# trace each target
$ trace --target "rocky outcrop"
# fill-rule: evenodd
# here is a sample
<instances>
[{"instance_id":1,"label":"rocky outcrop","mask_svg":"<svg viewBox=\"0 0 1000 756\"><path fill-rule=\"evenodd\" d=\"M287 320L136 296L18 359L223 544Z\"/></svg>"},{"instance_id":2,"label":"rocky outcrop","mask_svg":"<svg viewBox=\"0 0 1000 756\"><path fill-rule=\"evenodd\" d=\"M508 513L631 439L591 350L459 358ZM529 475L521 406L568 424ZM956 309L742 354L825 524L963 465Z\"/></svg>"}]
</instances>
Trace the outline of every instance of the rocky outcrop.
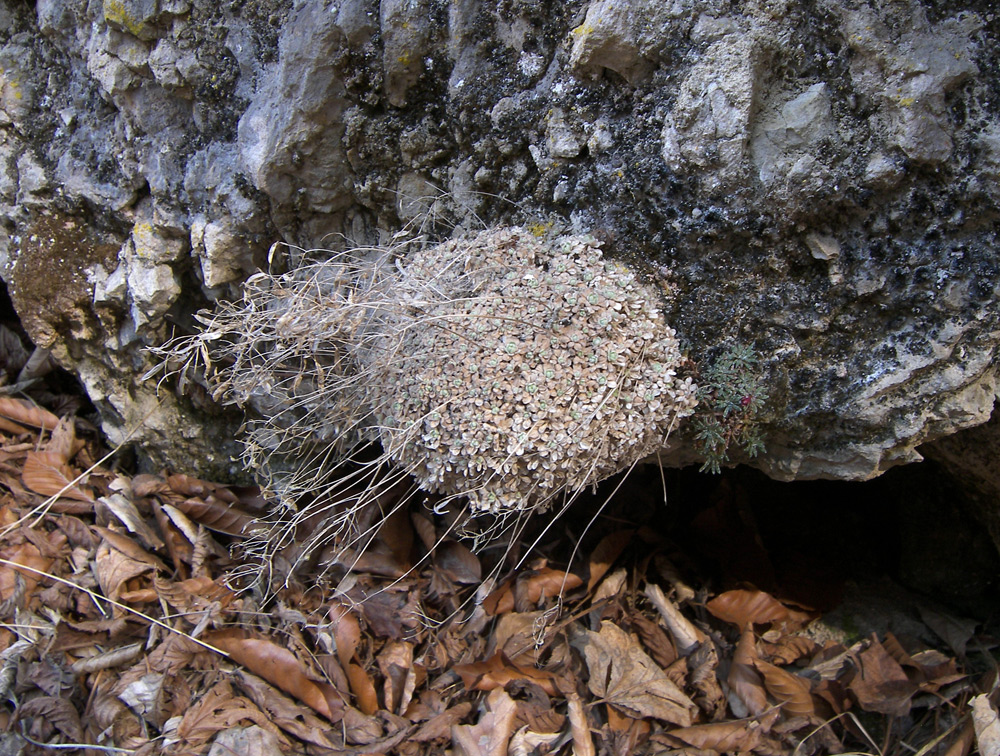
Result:
<instances>
[{"instance_id":1,"label":"rocky outcrop","mask_svg":"<svg viewBox=\"0 0 1000 756\"><path fill-rule=\"evenodd\" d=\"M775 478L864 478L918 458L917 445L985 422L995 400L1000 264L996 251L1000 200L999 21L986 1L926 4L913 0L760 0L739 4L697 0L551 3L414 0L253 0L235 5L193 0L39 0L35 6L0 0L0 248L4 279L29 332L86 383L112 440L140 439L156 462L234 476L234 419L203 397L174 396L138 379L152 363L144 350L191 326L196 308L238 294L239 283L266 261L272 242L333 248L383 242L408 223L434 240L492 225L523 225L543 233L598 233L608 253L645 265L664 290L666 315L696 361L707 365L727 344L752 344L766 369L769 400L763 420L767 453L753 462ZM668 458L678 464L697 456L681 435Z\"/></svg>"}]
</instances>

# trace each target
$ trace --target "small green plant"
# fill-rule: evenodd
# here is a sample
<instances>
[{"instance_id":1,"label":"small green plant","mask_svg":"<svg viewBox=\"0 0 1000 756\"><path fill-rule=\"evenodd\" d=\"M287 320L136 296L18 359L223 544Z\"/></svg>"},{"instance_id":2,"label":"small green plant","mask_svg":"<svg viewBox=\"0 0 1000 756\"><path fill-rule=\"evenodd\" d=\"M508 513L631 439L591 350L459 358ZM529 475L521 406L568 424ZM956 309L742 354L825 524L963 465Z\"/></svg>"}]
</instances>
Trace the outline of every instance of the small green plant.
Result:
<instances>
[{"instance_id":1,"label":"small green plant","mask_svg":"<svg viewBox=\"0 0 1000 756\"><path fill-rule=\"evenodd\" d=\"M759 369L757 356L750 346L738 345L728 349L714 361L701 378L698 395L699 403L694 422L696 434L704 460L700 470L719 474L723 464L729 461L728 450L734 444L750 457L755 456L764 449L758 422L758 414L766 401L767 395Z\"/></svg>"}]
</instances>

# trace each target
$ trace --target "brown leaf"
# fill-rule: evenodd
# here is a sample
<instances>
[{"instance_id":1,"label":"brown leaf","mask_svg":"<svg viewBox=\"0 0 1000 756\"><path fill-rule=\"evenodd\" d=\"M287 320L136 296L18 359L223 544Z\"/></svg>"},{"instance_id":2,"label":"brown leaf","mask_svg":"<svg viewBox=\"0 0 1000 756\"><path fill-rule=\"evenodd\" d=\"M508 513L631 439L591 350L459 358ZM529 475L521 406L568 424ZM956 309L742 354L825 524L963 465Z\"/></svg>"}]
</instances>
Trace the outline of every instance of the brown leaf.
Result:
<instances>
[{"instance_id":1,"label":"brown leaf","mask_svg":"<svg viewBox=\"0 0 1000 756\"><path fill-rule=\"evenodd\" d=\"M333 602L328 613L331 621L330 626L333 632L336 645L337 654L342 667L346 669L354 656L361 639L361 629L357 618L345 603Z\"/></svg>"},{"instance_id":2,"label":"brown leaf","mask_svg":"<svg viewBox=\"0 0 1000 756\"><path fill-rule=\"evenodd\" d=\"M38 572L48 572L53 564L54 559L43 556L38 547L30 543L23 543L17 546L3 549L0 553L4 559L19 565L23 565L27 569L21 570L6 564L0 565L0 601L6 601L13 596L17 587L18 580L22 581L23 589L26 596L30 596L34 591L41 577Z\"/></svg>"},{"instance_id":3,"label":"brown leaf","mask_svg":"<svg viewBox=\"0 0 1000 756\"><path fill-rule=\"evenodd\" d=\"M784 711L792 716L816 716L816 711L811 692L811 687L806 679L773 665L758 659L755 663L755 668L764 676L764 682L768 692L778 701L783 704Z\"/></svg>"},{"instance_id":4,"label":"brown leaf","mask_svg":"<svg viewBox=\"0 0 1000 756\"><path fill-rule=\"evenodd\" d=\"M207 634L204 639L209 644L227 653L232 660L302 701L321 714L334 722L339 720L343 707L343 702L335 688L328 683L313 681L305 675L298 660L291 651L268 640L243 637L238 631L225 630Z\"/></svg>"},{"instance_id":5,"label":"brown leaf","mask_svg":"<svg viewBox=\"0 0 1000 756\"><path fill-rule=\"evenodd\" d=\"M80 721L78 713L68 699L51 696L39 696L23 703L17 707L15 715L18 719L32 719L40 716L53 725L73 743L82 743L84 739L84 733Z\"/></svg>"},{"instance_id":6,"label":"brown leaf","mask_svg":"<svg viewBox=\"0 0 1000 756\"><path fill-rule=\"evenodd\" d=\"M757 660L756 643L752 625L747 624L736 647L727 680L730 689L751 715L756 716L766 710L768 706L765 689L760 676L755 670L754 666Z\"/></svg>"},{"instance_id":7,"label":"brown leaf","mask_svg":"<svg viewBox=\"0 0 1000 756\"><path fill-rule=\"evenodd\" d=\"M911 698L918 688L916 684L910 681L901 666L889 654L873 635L869 647L856 656L857 673L848 685L863 709L893 716L903 716L909 712Z\"/></svg>"},{"instance_id":8,"label":"brown leaf","mask_svg":"<svg viewBox=\"0 0 1000 756\"><path fill-rule=\"evenodd\" d=\"M405 641L389 641L377 655L377 662L385 680L383 695L386 708L393 713L402 714L410 703L416 684L416 671L414 667L413 644Z\"/></svg>"},{"instance_id":9,"label":"brown leaf","mask_svg":"<svg viewBox=\"0 0 1000 756\"><path fill-rule=\"evenodd\" d=\"M278 730L258 708L246 698L234 696L229 682L223 679L210 689L195 705L188 709L178 727L177 733L185 742L188 748L196 752L217 733L234 727L242 722L251 722L277 734Z\"/></svg>"},{"instance_id":10,"label":"brown leaf","mask_svg":"<svg viewBox=\"0 0 1000 756\"><path fill-rule=\"evenodd\" d=\"M758 624L773 623L782 625L787 632L797 629L813 619L815 614L787 607L764 591L739 589L725 592L707 603L706 607L715 617L743 628L749 624Z\"/></svg>"},{"instance_id":11,"label":"brown leaf","mask_svg":"<svg viewBox=\"0 0 1000 756\"><path fill-rule=\"evenodd\" d=\"M80 475L79 471L66 464L58 453L45 451L32 451L26 455L21 477L23 485L37 494L48 497L57 496L64 498L91 503L96 499L93 491L82 483L73 483Z\"/></svg>"},{"instance_id":12,"label":"brown leaf","mask_svg":"<svg viewBox=\"0 0 1000 756\"><path fill-rule=\"evenodd\" d=\"M763 644L764 655L770 663L780 666L787 666L801 658L813 655L819 647L816 642L804 636L786 635L775 643L767 643Z\"/></svg>"},{"instance_id":13,"label":"brown leaf","mask_svg":"<svg viewBox=\"0 0 1000 756\"><path fill-rule=\"evenodd\" d=\"M91 529L101 537L103 541L118 551L132 559L146 564L164 572L169 572L167 566L157 557L149 553L127 536L105 527L92 525Z\"/></svg>"},{"instance_id":14,"label":"brown leaf","mask_svg":"<svg viewBox=\"0 0 1000 756\"><path fill-rule=\"evenodd\" d=\"M516 587L525 600L533 606L538 604L543 597L554 597L583 585L582 579L576 575L547 567L543 567L524 578L519 577ZM488 596L482 604L487 613L494 615L506 613L515 609L515 589L510 583L506 583Z\"/></svg>"},{"instance_id":15,"label":"brown leaf","mask_svg":"<svg viewBox=\"0 0 1000 756\"><path fill-rule=\"evenodd\" d=\"M350 663L345 666L345 671L358 708L363 713L370 716L375 714L379 709L377 693L370 676L359 664Z\"/></svg>"},{"instance_id":16,"label":"brown leaf","mask_svg":"<svg viewBox=\"0 0 1000 756\"><path fill-rule=\"evenodd\" d=\"M191 497L183 500L171 502L175 507L193 520L200 523L211 530L234 536L242 536L250 533L256 521L255 518L238 509L234 504L222 501L212 494L204 499Z\"/></svg>"},{"instance_id":17,"label":"brown leaf","mask_svg":"<svg viewBox=\"0 0 1000 756\"><path fill-rule=\"evenodd\" d=\"M748 753L760 745L762 736L768 732L779 715L779 711L773 711L763 717L743 720L700 725L672 730L666 733L666 738L677 741L683 745L721 753Z\"/></svg>"},{"instance_id":18,"label":"brown leaf","mask_svg":"<svg viewBox=\"0 0 1000 756\"><path fill-rule=\"evenodd\" d=\"M487 699L488 710L480 719L476 725L455 725L452 729L453 746L458 756L507 756L507 748L512 732L517 706L514 700L502 689L496 689L490 693Z\"/></svg>"},{"instance_id":19,"label":"brown leaf","mask_svg":"<svg viewBox=\"0 0 1000 756\"><path fill-rule=\"evenodd\" d=\"M52 413L30 402L12 397L0 397L0 416L10 419L22 424L51 431L55 429L59 422L59 418Z\"/></svg>"},{"instance_id":20,"label":"brown leaf","mask_svg":"<svg viewBox=\"0 0 1000 756\"><path fill-rule=\"evenodd\" d=\"M683 726L690 726L697 707L642 650L634 639L612 622L603 621L599 633L580 630L571 642L583 652L589 672L588 687L596 696L634 716L649 716Z\"/></svg>"},{"instance_id":21,"label":"brown leaf","mask_svg":"<svg viewBox=\"0 0 1000 756\"><path fill-rule=\"evenodd\" d=\"M508 683L518 680L533 682L538 685L551 697L557 694L552 672L511 662L498 653L484 661L454 666L454 671L460 675L467 689L472 690L491 691L499 687L505 687Z\"/></svg>"},{"instance_id":22,"label":"brown leaf","mask_svg":"<svg viewBox=\"0 0 1000 756\"><path fill-rule=\"evenodd\" d=\"M634 529L616 531L604 537L598 544L591 555L590 563L589 578L587 586L588 592L592 590L608 571L624 550L636 533Z\"/></svg>"},{"instance_id":23,"label":"brown leaf","mask_svg":"<svg viewBox=\"0 0 1000 756\"><path fill-rule=\"evenodd\" d=\"M451 581L462 584L480 584L482 575L482 569L479 559L473 552L463 545L453 540L448 540L441 543L434 551L434 563Z\"/></svg>"},{"instance_id":24,"label":"brown leaf","mask_svg":"<svg viewBox=\"0 0 1000 756\"><path fill-rule=\"evenodd\" d=\"M918 606L918 610L924 623L948 645L960 659L964 659L966 646L975 633L978 624L975 620L961 619L947 614L941 613L924 606Z\"/></svg>"},{"instance_id":25,"label":"brown leaf","mask_svg":"<svg viewBox=\"0 0 1000 756\"><path fill-rule=\"evenodd\" d=\"M673 643L667 634L659 624L636 612L631 612L629 616L629 622L638 635L643 644L658 665L665 669L678 659L678 653Z\"/></svg>"},{"instance_id":26,"label":"brown leaf","mask_svg":"<svg viewBox=\"0 0 1000 756\"><path fill-rule=\"evenodd\" d=\"M240 669L237 674L239 685L248 696L270 719L274 724L286 732L306 742L328 749L334 749L334 745L324 733L330 724L319 718L311 709L296 702L270 685L260 678Z\"/></svg>"},{"instance_id":27,"label":"brown leaf","mask_svg":"<svg viewBox=\"0 0 1000 756\"><path fill-rule=\"evenodd\" d=\"M668 599L661 588L654 583L647 583L643 592L656 607L669 631L681 656L688 656L706 642L707 636L690 622L681 612L677 605Z\"/></svg>"},{"instance_id":28,"label":"brown leaf","mask_svg":"<svg viewBox=\"0 0 1000 756\"><path fill-rule=\"evenodd\" d=\"M155 577L153 583L159 597L167 601L180 614L200 612L212 608L213 604L223 609L231 603L236 594L217 580L213 580L205 576L201 576L177 582L171 582Z\"/></svg>"},{"instance_id":29,"label":"brown leaf","mask_svg":"<svg viewBox=\"0 0 1000 756\"><path fill-rule=\"evenodd\" d=\"M147 561L139 561L104 543L98 549L93 562L93 569L104 595L109 599L118 600L126 589L127 581L144 574L154 569L152 564ZM113 608L116 613L123 610Z\"/></svg>"},{"instance_id":30,"label":"brown leaf","mask_svg":"<svg viewBox=\"0 0 1000 756\"><path fill-rule=\"evenodd\" d=\"M456 725L472 711L472 703L466 702L456 705L428 719L417 731L411 739L416 742L430 742L450 737L452 727Z\"/></svg>"}]
</instances>

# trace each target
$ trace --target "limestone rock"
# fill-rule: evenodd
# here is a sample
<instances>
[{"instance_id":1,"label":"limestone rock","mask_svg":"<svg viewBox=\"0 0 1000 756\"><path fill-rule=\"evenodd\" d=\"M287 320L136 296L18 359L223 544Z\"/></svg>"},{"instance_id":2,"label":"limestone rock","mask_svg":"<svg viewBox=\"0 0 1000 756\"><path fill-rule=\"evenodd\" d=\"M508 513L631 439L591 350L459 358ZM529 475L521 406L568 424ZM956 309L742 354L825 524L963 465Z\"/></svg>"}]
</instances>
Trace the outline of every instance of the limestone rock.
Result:
<instances>
[{"instance_id":1,"label":"limestone rock","mask_svg":"<svg viewBox=\"0 0 1000 756\"><path fill-rule=\"evenodd\" d=\"M163 342L200 307L239 295L239 283L261 265L275 240L306 248L387 243L408 222L434 242L485 227L522 225L540 233L600 233L607 255L646 265L663 290L666 319L702 365L733 343L752 343L764 366L770 399L763 420L767 453L752 463L780 478L865 478L919 457L921 444L985 422L995 402L1000 323L997 223L1000 204L1000 119L996 114L1000 19L984 2L821 0L808 6L781 0L715 5L694 0L563 3L433 3L423 0L257 0L229 5L197 0L0 0L0 265L16 306L31 335L84 380L111 438L141 441L155 465L172 464L212 474L238 475L231 432L239 419L198 398L166 395L136 379L152 365L144 348ZM692 440L676 433L661 458L674 465L697 458Z\"/></svg>"}]
</instances>

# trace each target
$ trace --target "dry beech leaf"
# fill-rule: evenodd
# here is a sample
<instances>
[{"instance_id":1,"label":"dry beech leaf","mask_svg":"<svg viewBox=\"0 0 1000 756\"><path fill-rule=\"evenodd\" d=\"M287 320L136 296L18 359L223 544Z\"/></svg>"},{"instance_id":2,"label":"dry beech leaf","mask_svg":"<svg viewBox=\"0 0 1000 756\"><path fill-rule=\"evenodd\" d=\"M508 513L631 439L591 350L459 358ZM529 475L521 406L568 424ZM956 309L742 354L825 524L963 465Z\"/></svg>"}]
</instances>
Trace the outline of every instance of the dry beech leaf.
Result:
<instances>
[{"instance_id":1,"label":"dry beech leaf","mask_svg":"<svg viewBox=\"0 0 1000 756\"><path fill-rule=\"evenodd\" d=\"M157 557L149 553L127 536L105 527L92 525L91 529L100 536L109 545L135 561L139 561L165 572L170 572L166 565Z\"/></svg>"},{"instance_id":2,"label":"dry beech leaf","mask_svg":"<svg viewBox=\"0 0 1000 756\"><path fill-rule=\"evenodd\" d=\"M593 694L633 716L641 717L649 716L686 727L692 723L697 707L650 657L643 652L636 641L627 633L610 621L603 621L599 633L579 629L571 642L583 652L589 672L588 686Z\"/></svg>"},{"instance_id":3,"label":"dry beech leaf","mask_svg":"<svg viewBox=\"0 0 1000 756\"><path fill-rule=\"evenodd\" d=\"M482 570L479 558L468 548L456 541L448 540L441 543L434 551L434 563L451 581L462 584L477 584L481 583Z\"/></svg>"},{"instance_id":4,"label":"dry beech leaf","mask_svg":"<svg viewBox=\"0 0 1000 756\"><path fill-rule=\"evenodd\" d=\"M339 720L343 710L343 702L334 687L328 683L313 681L306 676L299 661L292 652L268 640L243 637L239 632L226 630L208 634L203 638L209 644L225 652L235 662L307 704L322 715L335 722Z\"/></svg>"},{"instance_id":5,"label":"dry beech leaf","mask_svg":"<svg viewBox=\"0 0 1000 756\"><path fill-rule=\"evenodd\" d=\"M254 517L239 510L234 504L225 502L213 495L209 495L206 499L192 497L179 501L171 502L175 507L193 520L214 531L233 536L241 536L249 534L256 521Z\"/></svg>"},{"instance_id":6,"label":"dry beech leaf","mask_svg":"<svg viewBox=\"0 0 1000 756\"><path fill-rule=\"evenodd\" d=\"M329 609L330 627L333 632L336 645L337 654L342 667L346 669L351 662L361 639L361 631L359 621L352 611L345 604L334 602Z\"/></svg>"},{"instance_id":7,"label":"dry beech leaf","mask_svg":"<svg viewBox=\"0 0 1000 756\"><path fill-rule=\"evenodd\" d=\"M775 710L760 718L700 725L672 730L660 737L674 741L674 745L690 746L701 749L722 753L749 753L760 745L762 737L771 729L780 712Z\"/></svg>"},{"instance_id":8,"label":"dry beech leaf","mask_svg":"<svg viewBox=\"0 0 1000 756\"><path fill-rule=\"evenodd\" d=\"M59 425L59 418L52 413L27 401L11 397L0 397L0 416L13 420L21 424L52 431Z\"/></svg>"},{"instance_id":9,"label":"dry beech leaf","mask_svg":"<svg viewBox=\"0 0 1000 756\"><path fill-rule=\"evenodd\" d=\"M260 678L240 669L237 673L238 685L248 696L270 719L274 724L286 732L306 742L328 749L334 749L334 745L324 733L329 729L329 723L321 719L309 708L294 701Z\"/></svg>"},{"instance_id":10,"label":"dry beech leaf","mask_svg":"<svg viewBox=\"0 0 1000 756\"><path fill-rule=\"evenodd\" d=\"M755 670L754 666L758 659L756 649L756 643L754 633L751 625L747 625L741 636L734 653L727 681L730 689L744 706L747 712L753 716L761 714L768 707L765 689L760 676Z\"/></svg>"},{"instance_id":11,"label":"dry beech leaf","mask_svg":"<svg viewBox=\"0 0 1000 756\"><path fill-rule=\"evenodd\" d=\"M985 756L995 756L1000 753L1000 719L996 710L990 703L987 695L978 695L971 699L970 704L972 711L972 717L979 753Z\"/></svg>"},{"instance_id":12,"label":"dry beech leaf","mask_svg":"<svg viewBox=\"0 0 1000 756\"><path fill-rule=\"evenodd\" d=\"M13 596L17 588L18 579L23 583L25 596L30 596L34 591L41 577L38 573L48 572L52 566L54 559L44 556L36 546L30 543L22 543L15 547L3 549L0 553L4 559L19 565L23 565L27 569L19 570L9 565L0 565L0 601L5 601Z\"/></svg>"},{"instance_id":13,"label":"dry beech leaf","mask_svg":"<svg viewBox=\"0 0 1000 756\"><path fill-rule=\"evenodd\" d=\"M410 739L415 742L431 742L437 740L443 740L450 737L452 727L456 725L472 711L472 704L468 702L463 702L452 707L443 712L432 717L425 722L421 726Z\"/></svg>"},{"instance_id":14,"label":"dry beech leaf","mask_svg":"<svg viewBox=\"0 0 1000 756\"><path fill-rule=\"evenodd\" d=\"M379 653L377 657L378 666L384 677L384 685L383 696L386 708L393 713L401 714L410 703L416 684L416 671L414 667L413 644L405 641L390 641Z\"/></svg>"},{"instance_id":15,"label":"dry beech leaf","mask_svg":"<svg viewBox=\"0 0 1000 756\"><path fill-rule=\"evenodd\" d=\"M24 702L16 708L16 718L21 719L32 719L40 716L53 725L73 743L83 743L84 735L78 713L69 700L63 698L51 696L40 696Z\"/></svg>"},{"instance_id":16,"label":"dry beech leaf","mask_svg":"<svg viewBox=\"0 0 1000 756\"><path fill-rule=\"evenodd\" d=\"M94 572L103 593L109 599L118 600L124 591L127 582L154 569L150 562L137 560L104 542L98 549L94 558L93 565ZM124 611L115 607L114 612Z\"/></svg>"},{"instance_id":17,"label":"dry beech leaf","mask_svg":"<svg viewBox=\"0 0 1000 756\"><path fill-rule=\"evenodd\" d=\"M37 494L48 497L57 496L63 498L92 503L95 499L94 491L80 483L73 483L81 475L77 470L66 464L58 453L42 451L27 453L21 475L21 479L24 486Z\"/></svg>"},{"instance_id":18,"label":"dry beech leaf","mask_svg":"<svg viewBox=\"0 0 1000 756\"><path fill-rule=\"evenodd\" d=\"M62 463L69 463L86 444L76 439L74 422L68 418L63 418L52 432L50 439L45 445L45 451L57 456Z\"/></svg>"},{"instance_id":19,"label":"dry beech leaf","mask_svg":"<svg viewBox=\"0 0 1000 756\"><path fill-rule=\"evenodd\" d=\"M767 643L763 644L764 655L770 663L780 666L787 666L801 658L812 656L819 648L816 642L804 636L787 635L774 643Z\"/></svg>"},{"instance_id":20,"label":"dry beech leaf","mask_svg":"<svg viewBox=\"0 0 1000 756\"><path fill-rule=\"evenodd\" d=\"M855 696L862 709L892 716L904 716L909 712L911 698L918 688L916 684L910 681L905 672L873 635L869 647L856 656L857 672L847 687Z\"/></svg>"},{"instance_id":21,"label":"dry beech leaf","mask_svg":"<svg viewBox=\"0 0 1000 756\"><path fill-rule=\"evenodd\" d=\"M786 631L800 628L816 616L812 613L787 607L769 594L762 591L741 589L725 592L707 603L706 607L713 616L742 628L749 624L773 623L783 625Z\"/></svg>"},{"instance_id":22,"label":"dry beech leaf","mask_svg":"<svg viewBox=\"0 0 1000 756\"><path fill-rule=\"evenodd\" d=\"M154 576L153 584L158 596L166 601L179 613L191 613L203 611L210 608L215 604L220 608L225 609L237 595L231 590L217 581L205 576L200 576L177 582L171 582Z\"/></svg>"},{"instance_id":23,"label":"dry beech leaf","mask_svg":"<svg viewBox=\"0 0 1000 756\"><path fill-rule=\"evenodd\" d=\"M808 717L816 715L815 707L811 692L811 687L808 680L764 661L757 660L754 667L763 675L766 688L773 698L783 704L783 710L791 716L803 716Z\"/></svg>"},{"instance_id":24,"label":"dry beech leaf","mask_svg":"<svg viewBox=\"0 0 1000 756\"><path fill-rule=\"evenodd\" d=\"M582 585L582 579L577 575L548 567L544 567L522 580L518 579L517 589L532 606L537 605L542 598L561 595ZM515 596L514 587L509 581L489 595L483 603L484 609L491 615L503 614L515 609Z\"/></svg>"},{"instance_id":25,"label":"dry beech leaf","mask_svg":"<svg viewBox=\"0 0 1000 756\"><path fill-rule=\"evenodd\" d=\"M217 733L234 727L242 722L252 722L275 734L279 732L263 713L247 698L234 696L230 684L224 679L211 688L200 700L187 710L177 730L178 734L189 748L196 752Z\"/></svg>"},{"instance_id":26,"label":"dry beech leaf","mask_svg":"<svg viewBox=\"0 0 1000 756\"><path fill-rule=\"evenodd\" d=\"M487 710L476 725L456 725L452 727L452 743L458 756L507 756L509 740L512 734L517 704L501 687L490 693L487 699Z\"/></svg>"},{"instance_id":27,"label":"dry beech leaf","mask_svg":"<svg viewBox=\"0 0 1000 756\"><path fill-rule=\"evenodd\" d=\"M602 539L595 548L590 559L590 573L587 586L588 592L592 590L608 571L630 542L635 534L635 529L628 529L609 534Z\"/></svg>"},{"instance_id":28,"label":"dry beech leaf","mask_svg":"<svg viewBox=\"0 0 1000 756\"><path fill-rule=\"evenodd\" d=\"M467 689L472 690L490 691L504 687L510 682L521 680L537 684L550 696L558 695L553 674L547 671L524 665L515 664L504 658L499 652L485 661L458 665L453 670L461 676Z\"/></svg>"},{"instance_id":29,"label":"dry beech leaf","mask_svg":"<svg viewBox=\"0 0 1000 756\"><path fill-rule=\"evenodd\" d=\"M707 636L690 622L681 612L677 606L667 598L662 589L654 583L647 583L643 592L656 607L669 631L681 656L685 657L691 654L707 640Z\"/></svg>"},{"instance_id":30,"label":"dry beech leaf","mask_svg":"<svg viewBox=\"0 0 1000 756\"><path fill-rule=\"evenodd\" d=\"M122 523L130 532L139 537L142 542L150 549L162 549L165 544L151 527L147 523L136 507L130 500L120 493L113 493L108 496L97 498L98 504L102 505Z\"/></svg>"},{"instance_id":31,"label":"dry beech leaf","mask_svg":"<svg viewBox=\"0 0 1000 756\"><path fill-rule=\"evenodd\" d=\"M369 716L374 715L379 709L377 692L369 674L359 664L350 663L345 666L345 672L347 677L358 708L361 712Z\"/></svg>"}]
</instances>

